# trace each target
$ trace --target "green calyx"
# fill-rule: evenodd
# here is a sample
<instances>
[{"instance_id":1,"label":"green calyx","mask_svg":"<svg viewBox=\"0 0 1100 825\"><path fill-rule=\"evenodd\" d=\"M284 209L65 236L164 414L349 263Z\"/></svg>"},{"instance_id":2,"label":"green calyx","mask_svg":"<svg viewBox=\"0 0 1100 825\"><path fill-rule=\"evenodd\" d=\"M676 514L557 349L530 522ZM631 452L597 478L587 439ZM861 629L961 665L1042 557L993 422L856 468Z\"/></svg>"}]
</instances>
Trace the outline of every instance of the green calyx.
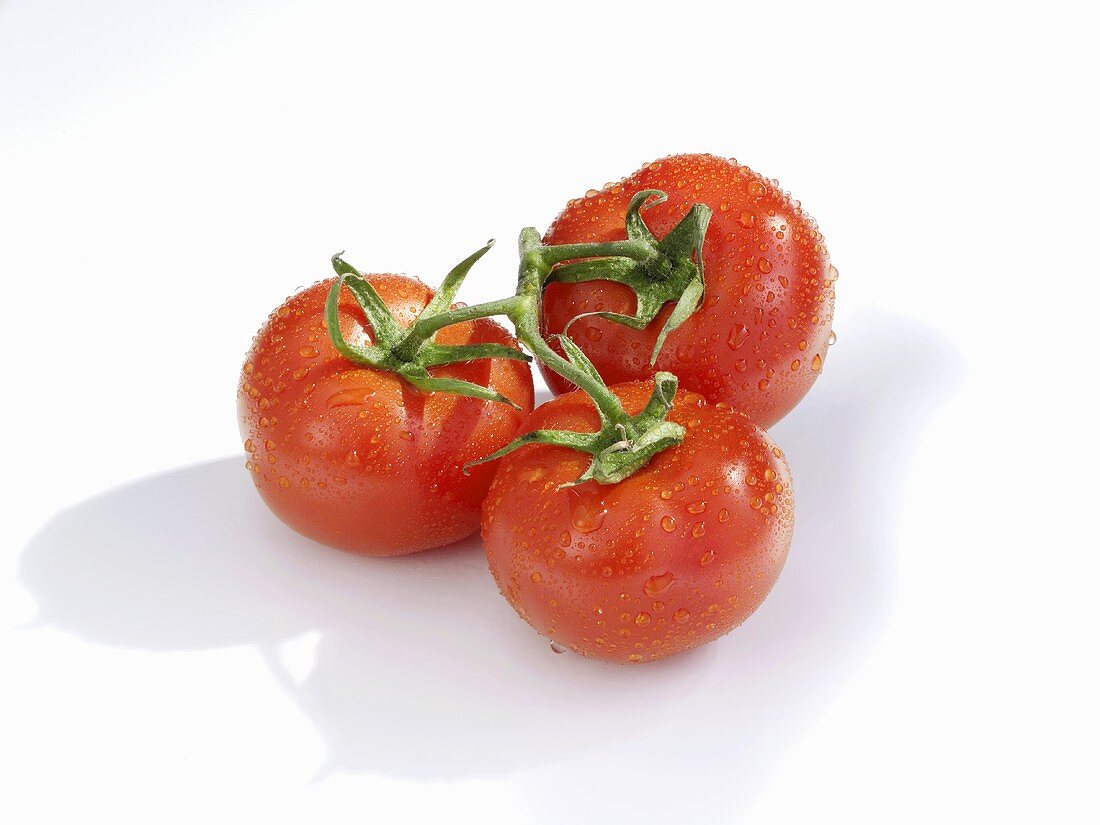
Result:
<instances>
[{"instance_id":1,"label":"green calyx","mask_svg":"<svg viewBox=\"0 0 1100 825\"><path fill-rule=\"evenodd\" d=\"M347 359L371 368L393 372L418 389L425 392L441 391L503 403L519 409L514 402L493 390L468 381L431 375L429 368L487 358L500 358L529 361L529 357L519 350L499 344L444 345L434 342L434 335L441 328L457 321L438 322L447 316L461 283L472 267L494 244L490 242L452 269L428 304L409 328L401 327L369 281L337 254L332 257L332 265L338 276L328 295L325 308L325 321L333 345ZM357 301L371 327L373 343L365 345L352 344L345 339L340 329L338 313L340 292L343 287L347 288ZM486 315L474 315L466 320Z\"/></svg>"},{"instance_id":2,"label":"green calyx","mask_svg":"<svg viewBox=\"0 0 1100 825\"><path fill-rule=\"evenodd\" d=\"M655 375L654 390L645 408L635 416L628 415L612 393L615 403L610 406L594 400L600 421L600 430L591 434L564 430L535 430L518 438L505 447L471 465L492 461L526 445L540 444L561 446L590 454L593 458L584 473L574 481L560 486L569 487L593 480L601 484L616 484L648 464L651 459L660 452L682 442L686 431L682 426L666 419L675 397L678 380L672 373L660 372ZM560 342L571 363L603 384L593 365L573 342L563 337Z\"/></svg>"},{"instance_id":3,"label":"green calyx","mask_svg":"<svg viewBox=\"0 0 1100 825\"><path fill-rule=\"evenodd\" d=\"M675 302L675 306L657 337L650 362L654 364L667 337L701 306L704 291L703 244L712 211L704 205L695 203L682 220L662 239L658 240L647 227L641 215L642 209L666 200L668 195L658 190L643 190L633 196L626 214L627 241L649 250L644 257L595 258L559 264L549 274L548 281L573 283L595 280L612 280L629 286L636 295L636 310L634 315L610 312L594 312L578 315L570 321L570 325L581 318L599 317L639 330L649 325L667 302Z\"/></svg>"}]
</instances>

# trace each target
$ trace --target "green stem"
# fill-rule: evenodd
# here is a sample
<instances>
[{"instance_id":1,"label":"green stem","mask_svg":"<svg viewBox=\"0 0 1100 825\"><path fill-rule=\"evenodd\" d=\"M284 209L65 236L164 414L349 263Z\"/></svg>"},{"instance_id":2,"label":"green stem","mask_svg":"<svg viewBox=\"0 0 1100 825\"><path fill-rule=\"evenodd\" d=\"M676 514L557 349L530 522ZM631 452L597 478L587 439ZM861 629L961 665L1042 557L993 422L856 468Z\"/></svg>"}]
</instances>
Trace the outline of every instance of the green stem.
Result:
<instances>
[{"instance_id":1,"label":"green stem","mask_svg":"<svg viewBox=\"0 0 1100 825\"><path fill-rule=\"evenodd\" d=\"M417 321L393 349L395 357L410 360L440 330L451 325L492 316L506 316L515 327L517 339L529 349L539 361L590 395L604 419L614 424L629 425L630 417L625 413L619 400L605 384L554 351L539 331L539 312L543 286L553 267L558 262L571 259L616 256L609 260L643 259L653 255L652 245L637 241L618 241L603 243L550 246L542 244L538 231L530 227L523 230L520 239L520 270L516 294L507 298L443 311Z\"/></svg>"},{"instance_id":2,"label":"green stem","mask_svg":"<svg viewBox=\"0 0 1100 825\"><path fill-rule=\"evenodd\" d=\"M520 298L514 295L506 298L475 305L450 309L426 318L420 318L409 330L401 341L393 349L394 354L407 360L417 353L424 343L431 339L439 330L455 324L498 315L510 316L510 312Z\"/></svg>"},{"instance_id":3,"label":"green stem","mask_svg":"<svg viewBox=\"0 0 1100 825\"><path fill-rule=\"evenodd\" d=\"M569 260L598 257L610 257L629 258L635 260L646 260L654 255L653 245L640 240L622 240L597 243L585 243L542 246L540 252L543 262L548 266Z\"/></svg>"},{"instance_id":4,"label":"green stem","mask_svg":"<svg viewBox=\"0 0 1100 825\"><path fill-rule=\"evenodd\" d=\"M608 248L620 248L629 242L613 242L606 244L576 244L558 247L544 245L536 229L528 227L521 231L519 242L520 266L516 296L523 298L508 315L516 330L517 337L544 365L590 395L604 420L613 424L627 423L630 419L623 409L620 401L599 377L588 373L554 351L542 336L539 327L539 322L543 287L556 261L578 256L591 257L605 253ZM566 249L568 254L560 259L557 252Z\"/></svg>"},{"instance_id":5,"label":"green stem","mask_svg":"<svg viewBox=\"0 0 1100 825\"><path fill-rule=\"evenodd\" d=\"M537 321L532 321L530 316L537 314L537 309L510 318L515 326L518 340L530 350L537 360L588 394L593 400L601 414L602 418L614 424L625 424L630 420L618 398L607 386L604 382L593 377L554 351L538 331Z\"/></svg>"},{"instance_id":6,"label":"green stem","mask_svg":"<svg viewBox=\"0 0 1100 825\"><path fill-rule=\"evenodd\" d=\"M567 335L556 336L562 352L555 351L541 333L542 292L553 275L564 281L609 280L627 284L637 295L635 316L604 312L588 313L639 329L649 324L666 301L676 301L676 306L660 335L652 356L655 360L663 338L696 309L703 293L702 243L710 210L697 204L662 240L657 240L642 221L639 211L655 197L664 200L663 193L648 189L634 195L625 217L626 240L546 246L536 228L523 228L519 241L520 262L515 295L467 307L449 308L467 272L492 247L492 240L453 268L415 322L407 330L400 327L370 282L337 255L331 260L339 278L328 295L325 317L334 346L350 360L393 372L421 391L451 393L516 405L490 388L429 372L429 368L483 358L513 358L529 360L523 352L498 343L443 345L433 339L444 327L494 316L505 316L514 324L516 337L541 363L589 395L598 412L601 426L593 433L545 430L529 433L477 463L487 462L529 443L557 444L591 454L591 465L571 485L593 480L601 484L615 484L645 466L654 455L683 441L685 429L667 418L675 397L677 378L668 372L654 374L654 390L644 411L631 417L582 349ZM341 287L346 286L359 303L374 333L374 343L356 347L344 339L339 329L338 304Z\"/></svg>"}]
</instances>

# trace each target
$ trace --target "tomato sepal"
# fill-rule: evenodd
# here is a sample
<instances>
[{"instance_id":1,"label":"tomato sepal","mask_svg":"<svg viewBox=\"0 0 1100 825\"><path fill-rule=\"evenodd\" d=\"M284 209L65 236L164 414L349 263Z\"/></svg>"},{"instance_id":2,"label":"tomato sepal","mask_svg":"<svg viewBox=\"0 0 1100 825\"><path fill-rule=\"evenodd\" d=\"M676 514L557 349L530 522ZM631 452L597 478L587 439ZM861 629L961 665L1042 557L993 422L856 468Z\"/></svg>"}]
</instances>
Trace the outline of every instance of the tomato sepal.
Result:
<instances>
[{"instance_id":1,"label":"tomato sepal","mask_svg":"<svg viewBox=\"0 0 1100 825\"><path fill-rule=\"evenodd\" d=\"M644 222L640 211L667 199L666 192L650 189L636 193L629 204L625 219L628 241L652 245L652 255L640 258L597 258L559 264L550 273L547 281L574 283L595 280L610 280L629 286L637 298L634 315L602 311L583 313L574 317L562 332L567 334L570 326L581 318L599 317L638 330L645 328L654 320L666 303L675 302L676 306L658 335L650 359L650 365L655 364L667 336L681 325L701 306L705 290L703 246L712 211L704 204L693 204L685 216L664 238L658 241Z\"/></svg>"},{"instance_id":2,"label":"tomato sepal","mask_svg":"<svg viewBox=\"0 0 1100 825\"><path fill-rule=\"evenodd\" d=\"M660 452L681 443L685 435L684 426L666 419L676 393L678 381L674 374L659 371L654 378L654 389L645 408L635 416L613 416L596 406L602 426L598 432L586 433L564 430L539 429L526 433L501 449L464 467L463 472L468 473L470 467L498 459L522 447L537 444L559 446L590 454L592 461L583 473L574 481L559 485L559 489L580 485L591 480L603 485L617 484L644 467Z\"/></svg>"},{"instance_id":3,"label":"tomato sepal","mask_svg":"<svg viewBox=\"0 0 1100 825\"><path fill-rule=\"evenodd\" d=\"M410 385L423 392L444 392L501 403L520 409L518 405L501 394L475 383L429 374L429 368L488 358L530 361L530 357L520 350L500 344L444 345L433 340L436 332L447 324L441 323L452 311L452 304L459 288L471 268L493 245L491 239L486 245L462 261L450 271L432 298L409 328L402 328L372 285L357 269L342 258L342 252L332 256L331 263L338 277L330 289L325 306L325 322L334 347L348 360L376 369L390 371L400 376ZM372 343L364 345L353 344L346 340L339 325L339 300L342 288L347 288L360 306L371 329Z\"/></svg>"}]
</instances>

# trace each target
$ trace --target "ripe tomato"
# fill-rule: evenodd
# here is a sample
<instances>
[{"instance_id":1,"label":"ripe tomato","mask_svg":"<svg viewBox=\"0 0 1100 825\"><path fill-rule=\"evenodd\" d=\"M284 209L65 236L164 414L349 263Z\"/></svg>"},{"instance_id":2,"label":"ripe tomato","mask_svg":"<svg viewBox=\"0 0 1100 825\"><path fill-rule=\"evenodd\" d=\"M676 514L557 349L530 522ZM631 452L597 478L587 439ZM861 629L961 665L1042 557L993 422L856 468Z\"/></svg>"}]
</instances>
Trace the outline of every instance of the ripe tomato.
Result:
<instances>
[{"instance_id":1,"label":"ripe tomato","mask_svg":"<svg viewBox=\"0 0 1100 825\"><path fill-rule=\"evenodd\" d=\"M653 235L662 239L696 202L710 206L712 213L704 244L705 292L702 305L685 323L669 335L654 366L648 361L658 335L673 307L670 302L647 328L638 331L596 316L580 319L568 329L608 384L649 377L658 369L675 373L685 388L696 390L714 402L723 401L744 412L763 427L769 427L790 411L810 388L823 366L831 331L836 273L815 222L779 186L736 162L708 155L676 155L648 165L619 183L570 202L544 235L548 245L625 239L624 217L632 195L647 188L666 191L668 199L641 212ZM601 311L634 314L636 297L627 286L607 280L578 283L550 283L545 290L543 324L546 334L560 333L576 315ZM556 394L571 388L563 379L544 368L545 380Z\"/></svg>"},{"instance_id":2,"label":"ripe tomato","mask_svg":"<svg viewBox=\"0 0 1100 825\"><path fill-rule=\"evenodd\" d=\"M784 564L792 534L794 504L784 455L761 429L723 403L709 405L700 394L679 390L669 417L687 429L684 442L655 456L647 466L616 485L603 486L591 481L573 488L557 489L578 477L592 457L560 446L527 446L503 458L485 503L481 530L490 568L507 600L538 632L584 655L616 662L639 662L661 658L716 639L742 622L765 598ZM596 431L598 416L589 397L578 391L560 396L539 407L524 425L524 431L543 428ZM629 413L640 412L652 391L652 382L633 382L612 387Z\"/></svg>"},{"instance_id":3,"label":"ripe tomato","mask_svg":"<svg viewBox=\"0 0 1100 825\"><path fill-rule=\"evenodd\" d=\"M475 532L494 467L480 466L463 476L462 466L509 443L534 403L531 373L525 362L491 358L433 368L431 374L479 383L500 392L522 408L442 392L420 393L394 374L357 365L341 356L332 345L322 319L331 279L299 292L275 311L257 334L244 366L238 393L239 422L253 479L264 500L281 519L300 533L329 545L371 555L398 555L449 544ZM400 325L408 326L432 297L432 291L418 280L398 275L367 276ZM516 343L504 329L491 321L479 320L446 328L435 335L439 344ZM339 301L340 329L351 344L370 344L369 326L360 307L345 286Z\"/></svg>"}]
</instances>

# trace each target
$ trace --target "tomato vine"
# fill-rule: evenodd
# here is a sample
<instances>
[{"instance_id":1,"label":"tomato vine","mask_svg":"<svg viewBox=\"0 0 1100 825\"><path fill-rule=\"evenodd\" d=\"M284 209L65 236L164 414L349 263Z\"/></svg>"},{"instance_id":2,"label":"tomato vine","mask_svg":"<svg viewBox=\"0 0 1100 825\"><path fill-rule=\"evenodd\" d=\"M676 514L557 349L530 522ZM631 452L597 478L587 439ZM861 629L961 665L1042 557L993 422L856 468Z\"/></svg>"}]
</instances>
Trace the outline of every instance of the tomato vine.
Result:
<instances>
[{"instance_id":1,"label":"tomato vine","mask_svg":"<svg viewBox=\"0 0 1100 825\"><path fill-rule=\"evenodd\" d=\"M492 461L527 444L553 444L588 453L593 461L573 485L592 480L602 484L616 484L646 465L654 455L683 441L684 427L667 419L679 380L670 372L657 372L649 402L639 414L629 415L585 354L565 333L556 337L565 355L558 354L540 333L542 292L549 281L576 282L598 279L618 281L632 288L638 300L634 315L601 312L591 313L638 330L650 324L667 301L677 303L658 337L650 362L655 361L666 337L700 307L704 290L702 245L711 213L707 206L695 203L683 218L662 240L655 237L642 219L642 209L667 198L663 191L648 189L635 194L625 214L626 240L554 245L545 245L536 229L529 227L520 231L518 284L514 295L471 306L450 307L467 273L492 245L492 241L452 269L430 303L408 329L401 329L367 280L338 254L331 259L338 276L331 289L326 307L326 321L334 346L349 360L396 373L418 389L454 393L514 405L508 398L471 382L431 376L428 367L483 358L529 359L520 351L500 344L442 346L433 341L435 333L450 325L495 316L507 317L515 327L516 338L544 365L589 394L599 414L600 430L591 434L557 430L534 430L471 465ZM337 316L339 293L345 285L356 298L372 328L373 344L353 346L341 336Z\"/></svg>"}]
</instances>

